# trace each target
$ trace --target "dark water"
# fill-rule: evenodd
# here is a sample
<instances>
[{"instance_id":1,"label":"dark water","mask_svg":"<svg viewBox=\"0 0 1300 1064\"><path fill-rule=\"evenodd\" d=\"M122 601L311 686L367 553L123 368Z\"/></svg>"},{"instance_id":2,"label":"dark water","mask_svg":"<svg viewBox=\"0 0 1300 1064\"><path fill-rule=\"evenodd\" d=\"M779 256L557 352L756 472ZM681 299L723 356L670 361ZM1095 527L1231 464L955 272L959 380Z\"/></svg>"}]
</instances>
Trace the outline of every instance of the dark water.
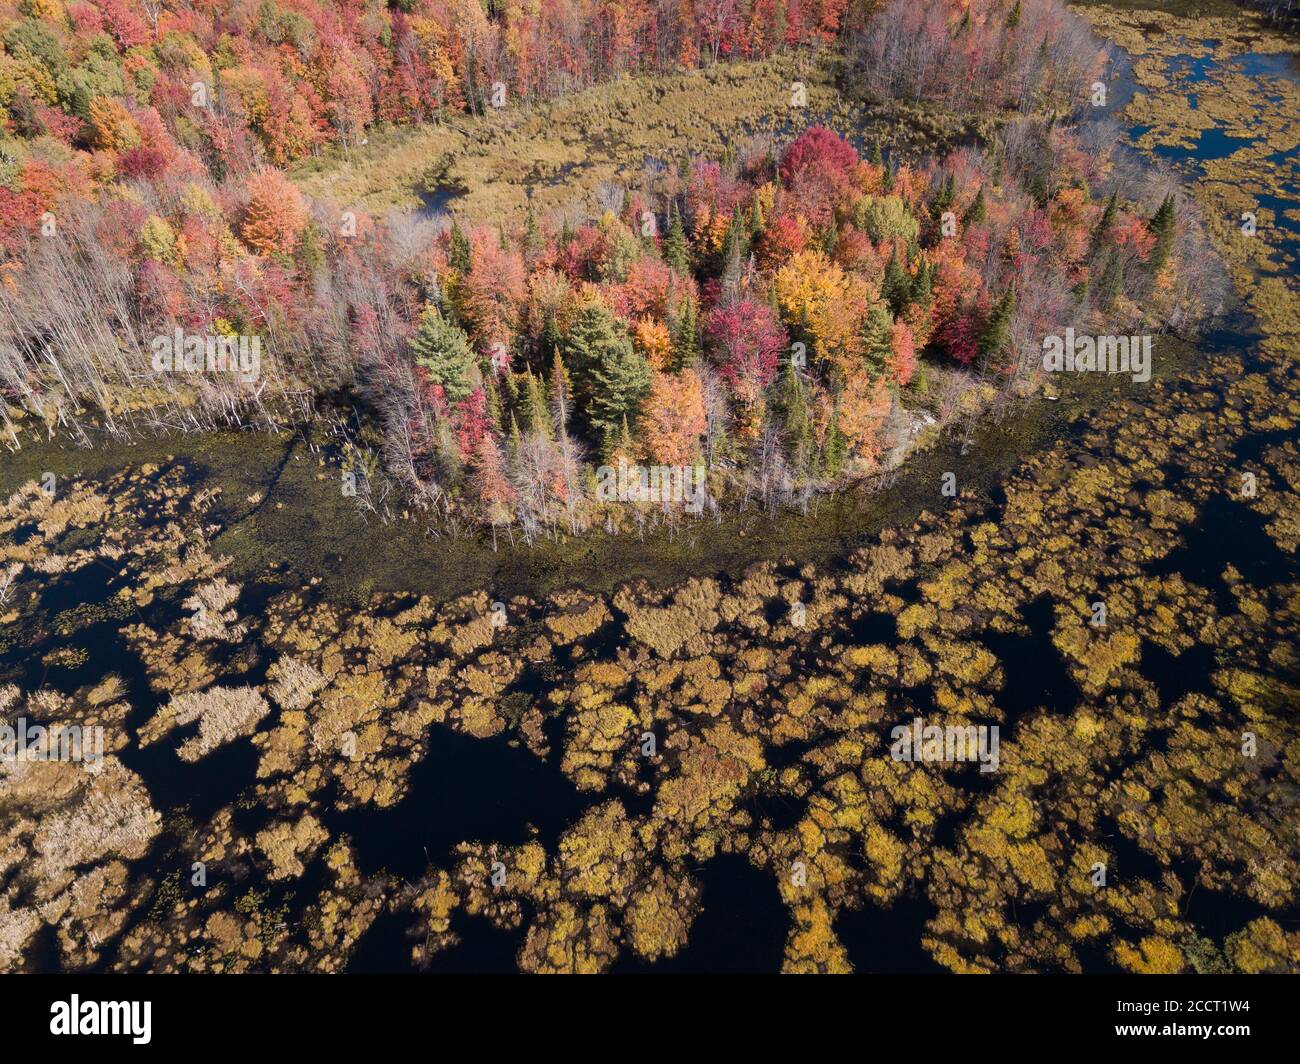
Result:
<instances>
[{"instance_id":1,"label":"dark water","mask_svg":"<svg viewBox=\"0 0 1300 1064\"><path fill-rule=\"evenodd\" d=\"M427 751L410 771L407 795L392 809L322 812L331 834L350 836L362 874L415 881L431 864L446 867L457 842L476 839L514 845L535 838L552 851L557 837L592 803L559 770L557 752L546 762L505 739L476 740L436 726L427 733ZM108 567L94 566L46 586L35 613L62 632L0 654L0 678L33 690L43 684L68 693L101 677L105 660L122 676L137 728L162 702L119 630L136 618L95 611L111 603L120 581ZM701 885L701 908L681 953L651 965L624 951L614 968L620 972L778 971L790 922L770 870L755 869L742 855L721 855L691 870ZM1153 575L1176 573L1210 590L1225 610L1234 604L1222 572L1230 564L1260 586L1297 578L1296 559L1279 551L1254 510L1220 495L1207 505L1186 545L1149 569ZM156 805L169 815L182 812L200 823L235 800L253 779L257 754L246 738L226 745L193 766L179 762L174 752L196 727L178 730L150 748L124 751L123 761L146 779ZM1055 622L1050 602L1044 599L1025 608L1026 634L985 633L984 643L1002 663L1006 678L996 700L1011 736L1018 720L1037 711L1062 712L1079 703L1081 694L1048 636ZM888 909L867 905L839 913L835 929L858 971L917 972L937 970L920 941L932 909L924 897L902 897ZM460 944L434 956L433 970L487 972L513 970L524 931L508 932L458 910L452 924ZM1217 659L1212 647L1198 646L1180 655L1147 645L1140 665L1168 704L1194 691L1208 690ZM384 912L364 935L351 958L352 971L409 971L414 919L410 913ZM1206 931L1220 938L1261 913L1254 904L1199 889L1188 898L1188 911ZM1177 166L1191 168L1250 144L1217 128L1203 133L1194 149L1157 150ZM1116 877L1158 877L1166 870L1115 827L1106 840L1117 852ZM1300 77L1296 56L1249 55L1233 62L1252 77ZM891 643L897 639L897 624L889 614L865 612L849 633L856 643ZM792 826L803 814L803 802L755 795L751 811L779 828ZM319 856L302 879L283 891L291 908L304 906L324 879ZM1130 69L1122 54L1117 57L1108 114L1119 113L1133 94ZM57 967L57 948L50 933L42 933L31 952L30 965L41 971ZM39 653L57 644L86 650L85 664L47 666ZM146 619L156 629L180 616L180 595L162 595ZM446 213L457 190L438 186L421 194L423 215ZM223 682L261 683L267 662L252 659L223 675ZM237 607L241 616L257 616L257 598L274 590L270 580L260 591L253 584ZM141 866L164 867L175 841L164 836ZM1212 59L1185 60L1193 80L1204 80L1215 70ZM1249 349L1249 337L1225 333L1210 338L1216 346ZM807 747L768 751L773 765L794 763ZM1298 200L1273 198L1278 225L1300 232L1281 212ZM260 811L243 809L239 818L255 830ZM958 826L948 823L939 843L950 845ZM540 676L524 676L519 689L541 686ZM924 709L924 690L907 696ZM1092 967L1110 966L1098 956Z\"/></svg>"}]
</instances>

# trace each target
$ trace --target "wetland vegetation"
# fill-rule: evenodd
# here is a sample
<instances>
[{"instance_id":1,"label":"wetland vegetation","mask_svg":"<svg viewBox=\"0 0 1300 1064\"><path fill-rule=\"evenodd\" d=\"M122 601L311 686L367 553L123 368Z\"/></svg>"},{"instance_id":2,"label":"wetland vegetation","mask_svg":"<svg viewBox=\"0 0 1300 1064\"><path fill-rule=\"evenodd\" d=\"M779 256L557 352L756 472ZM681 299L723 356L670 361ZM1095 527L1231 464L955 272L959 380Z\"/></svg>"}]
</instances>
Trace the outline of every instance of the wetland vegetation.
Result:
<instances>
[{"instance_id":1,"label":"wetland vegetation","mask_svg":"<svg viewBox=\"0 0 1300 1064\"><path fill-rule=\"evenodd\" d=\"M681 522L626 521L622 531L523 538L433 535L397 491L367 510L339 490L340 475L385 442L377 421L295 420L306 407L267 407L279 431L100 435L104 414L85 407L83 448L36 415L14 420L20 447L0 462L0 718L105 730L99 766L36 759L0 764L0 970L216 971L633 970L1270 972L1300 970L1300 571L1300 419L1296 40L1252 15L1218 3L1199 13L1124 5L1073 9L1120 49L1105 113L1185 205L1183 241L1200 228L1232 281L1231 308L1200 337L1162 343L1150 383L1114 376L1005 393L980 420L955 416L899 466L863 469L864 489ZM574 242L640 240L635 196L746 139L782 150L804 130L787 125L790 70L807 71L808 125L834 129L855 146L854 179L908 181L933 153L975 176L1010 120L953 113L944 100L891 103L854 89L848 48L637 77L614 94L598 86L524 110L351 139L292 171L308 194L380 210L414 205L427 175L465 189L452 203L470 250L505 255L501 240L471 239L477 208L523 239L533 216L551 256L568 220ZM999 725L1000 769L891 759L890 732L918 717L942 726ZM668 193L682 208L702 174L749 209L766 183L799 186L799 168L732 147L731 171L699 167ZM1091 245L1109 195L1083 181L1082 213L1053 232L1084 234L1070 266L1107 267ZM1166 314L1176 300L1135 258L1124 271L1132 314ZM952 198L967 217L979 188L990 214L1040 195L1065 212L1057 187L1000 193L977 178ZM1128 202L1128 240L1151 251L1163 190ZM890 224L935 225L932 195L947 196L941 167ZM801 206L824 188L831 218L865 197L908 196L856 187L843 204L834 177L819 171ZM934 247L918 233L917 249L871 241L857 253L917 269ZM920 355L934 382L968 373L947 346ZM797 328L779 293L754 298L782 329ZM583 227L614 183L628 190L622 208ZM484 167L538 142L534 169ZM690 255L727 250L731 220ZM583 277L613 301L628 277ZM711 274L688 262L690 284L726 277L729 253ZM332 411L359 397L349 381L322 404ZM452 309L470 335L485 302ZM515 372L552 373L521 350ZM528 432L526 377L513 422ZM891 347L892 394L909 399ZM650 100L664 100L663 121L637 117ZM844 153L819 133L818 159ZM731 424L746 421L727 383Z\"/></svg>"}]
</instances>

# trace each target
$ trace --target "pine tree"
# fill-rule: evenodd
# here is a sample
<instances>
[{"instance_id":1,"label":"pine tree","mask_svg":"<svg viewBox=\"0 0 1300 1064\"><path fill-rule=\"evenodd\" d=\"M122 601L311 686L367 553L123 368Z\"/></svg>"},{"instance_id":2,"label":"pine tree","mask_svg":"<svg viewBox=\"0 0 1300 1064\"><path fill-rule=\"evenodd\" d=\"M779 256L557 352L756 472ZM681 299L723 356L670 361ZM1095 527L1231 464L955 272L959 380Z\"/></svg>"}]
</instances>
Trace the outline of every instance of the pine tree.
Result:
<instances>
[{"instance_id":1,"label":"pine tree","mask_svg":"<svg viewBox=\"0 0 1300 1064\"><path fill-rule=\"evenodd\" d=\"M685 235L681 215L673 203L670 207L670 218L668 235L665 239L663 249L664 260L674 271L683 276L690 276L689 247Z\"/></svg>"},{"instance_id":2,"label":"pine tree","mask_svg":"<svg viewBox=\"0 0 1300 1064\"><path fill-rule=\"evenodd\" d=\"M524 397L524 409L528 426L531 431L540 433L549 439L554 437L554 430L541 383L530 369L527 373Z\"/></svg>"},{"instance_id":3,"label":"pine tree","mask_svg":"<svg viewBox=\"0 0 1300 1064\"><path fill-rule=\"evenodd\" d=\"M814 441L811 417L802 380L796 368L788 362L778 391L777 400L785 433L788 459L794 472L799 476L807 471L811 460Z\"/></svg>"},{"instance_id":4,"label":"pine tree","mask_svg":"<svg viewBox=\"0 0 1300 1064\"><path fill-rule=\"evenodd\" d=\"M688 295L683 298L672 337L674 368L678 370L696 365L699 359L700 353L698 322L698 313L695 299Z\"/></svg>"},{"instance_id":5,"label":"pine tree","mask_svg":"<svg viewBox=\"0 0 1300 1064\"><path fill-rule=\"evenodd\" d=\"M1016 307L1016 294L1014 284L1007 288L1003 295L982 324L977 338L981 374L987 374L990 367L996 360L1004 358L1011 345L1011 325Z\"/></svg>"},{"instance_id":6,"label":"pine tree","mask_svg":"<svg viewBox=\"0 0 1300 1064\"><path fill-rule=\"evenodd\" d=\"M980 225L985 222L987 215L987 210L983 187L981 184L976 196L964 214L962 220L964 226Z\"/></svg>"},{"instance_id":7,"label":"pine tree","mask_svg":"<svg viewBox=\"0 0 1300 1064\"><path fill-rule=\"evenodd\" d=\"M1105 311L1110 310L1118 296L1123 292L1124 282L1123 264L1116 252L1110 251L1101 278L1098 284L1098 306Z\"/></svg>"},{"instance_id":8,"label":"pine tree","mask_svg":"<svg viewBox=\"0 0 1300 1064\"><path fill-rule=\"evenodd\" d=\"M1108 199L1102 215L1095 228L1091 240L1091 246L1094 253L1102 247L1109 235L1118 211L1117 193L1113 191Z\"/></svg>"},{"instance_id":9,"label":"pine tree","mask_svg":"<svg viewBox=\"0 0 1300 1064\"><path fill-rule=\"evenodd\" d=\"M612 453L624 418L634 422L640 404L650 388L650 369L643 356L635 350L627 333L600 301L592 301L580 310L566 341L566 361L573 367L587 422L599 440L603 454Z\"/></svg>"},{"instance_id":10,"label":"pine tree","mask_svg":"<svg viewBox=\"0 0 1300 1064\"><path fill-rule=\"evenodd\" d=\"M1157 238L1148 264L1152 273L1158 273L1168 260L1172 250L1175 233L1176 219L1175 205L1173 195L1168 194L1148 224L1150 230Z\"/></svg>"},{"instance_id":11,"label":"pine tree","mask_svg":"<svg viewBox=\"0 0 1300 1064\"><path fill-rule=\"evenodd\" d=\"M869 310L864 324L863 339L864 358L872 379L878 377L885 372L891 353L891 333L893 325L893 317L885 306L876 303Z\"/></svg>"},{"instance_id":12,"label":"pine tree","mask_svg":"<svg viewBox=\"0 0 1300 1064\"><path fill-rule=\"evenodd\" d=\"M461 277L468 275L472 265L472 254L468 239L457 223L453 221L450 237L449 264Z\"/></svg>"},{"instance_id":13,"label":"pine tree","mask_svg":"<svg viewBox=\"0 0 1300 1064\"><path fill-rule=\"evenodd\" d=\"M1008 17L1006 24L1008 28L1012 29L1016 28L1020 24L1022 12L1022 4L1021 0L1017 0Z\"/></svg>"},{"instance_id":14,"label":"pine tree","mask_svg":"<svg viewBox=\"0 0 1300 1064\"><path fill-rule=\"evenodd\" d=\"M428 307L423 311L415 334L410 341L410 350L414 362L425 369L431 380L442 386L449 401L454 403L468 396L475 386L476 362L465 332L444 320L435 307Z\"/></svg>"},{"instance_id":15,"label":"pine tree","mask_svg":"<svg viewBox=\"0 0 1300 1064\"><path fill-rule=\"evenodd\" d=\"M873 141L869 157L869 162L873 165L883 169L884 165L881 138L877 136Z\"/></svg>"},{"instance_id":16,"label":"pine tree","mask_svg":"<svg viewBox=\"0 0 1300 1064\"><path fill-rule=\"evenodd\" d=\"M889 304L892 311L896 316L903 313L910 301L912 281L901 264L895 251L891 256L887 264L882 285L882 294Z\"/></svg>"},{"instance_id":17,"label":"pine tree","mask_svg":"<svg viewBox=\"0 0 1300 1064\"><path fill-rule=\"evenodd\" d=\"M932 295L932 267L927 263L923 262L919 268L913 280L911 295L911 301L924 305L928 305Z\"/></svg>"}]
</instances>

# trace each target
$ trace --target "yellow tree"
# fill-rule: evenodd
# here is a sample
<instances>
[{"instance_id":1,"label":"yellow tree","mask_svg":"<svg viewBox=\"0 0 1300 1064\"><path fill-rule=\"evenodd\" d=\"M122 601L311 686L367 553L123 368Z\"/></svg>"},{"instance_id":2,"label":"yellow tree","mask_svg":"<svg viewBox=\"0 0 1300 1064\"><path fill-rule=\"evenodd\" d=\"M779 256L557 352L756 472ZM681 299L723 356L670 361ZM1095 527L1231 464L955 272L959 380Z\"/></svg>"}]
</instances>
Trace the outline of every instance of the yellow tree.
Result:
<instances>
[{"instance_id":1,"label":"yellow tree","mask_svg":"<svg viewBox=\"0 0 1300 1064\"><path fill-rule=\"evenodd\" d=\"M810 339L816 355L835 364L847 375L856 367L862 353L861 322L872 300L872 289L862 277L848 273L818 250L808 250L796 254L777 274L775 280L776 296L786 320L797 333L802 333Z\"/></svg>"},{"instance_id":2,"label":"yellow tree","mask_svg":"<svg viewBox=\"0 0 1300 1064\"><path fill-rule=\"evenodd\" d=\"M695 370L687 368L677 375L655 372L642 415L642 436L647 455L657 463L681 466L692 464L699 455L700 439L706 429L706 422L701 381Z\"/></svg>"}]
</instances>

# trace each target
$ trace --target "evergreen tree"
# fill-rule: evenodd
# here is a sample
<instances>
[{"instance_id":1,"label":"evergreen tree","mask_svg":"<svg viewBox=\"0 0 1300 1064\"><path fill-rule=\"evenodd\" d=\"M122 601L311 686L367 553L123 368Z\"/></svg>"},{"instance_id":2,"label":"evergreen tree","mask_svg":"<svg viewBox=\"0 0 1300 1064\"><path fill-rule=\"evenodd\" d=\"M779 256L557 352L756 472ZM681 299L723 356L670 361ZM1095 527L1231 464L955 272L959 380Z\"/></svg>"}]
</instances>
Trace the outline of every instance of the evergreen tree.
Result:
<instances>
[{"instance_id":1,"label":"evergreen tree","mask_svg":"<svg viewBox=\"0 0 1300 1064\"><path fill-rule=\"evenodd\" d=\"M1123 292L1124 282L1123 264L1116 252L1110 251L1098 285L1098 306L1105 311L1110 310L1118 296Z\"/></svg>"},{"instance_id":2,"label":"evergreen tree","mask_svg":"<svg viewBox=\"0 0 1300 1064\"><path fill-rule=\"evenodd\" d=\"M1151 273L1158 273L1168 260L1172 250L1175 233L1176 217L1175 205L1173 195L1169 194L1164 200L1148 224L1150 231L1157 237L1149 262Z\"/></svg>"},{"instance_id":3,"label":"evergreen tree","mask_svg":"<svg viewBox=\"0 0 1300 1064\"><path fill-rule=\"evenodd\" d=\"M891 256L887 264L882 285L882 294L896 316L903 313L910 301L912 282L901 264L895 251Z\"/></svg>"},{"instance_id":4,"label":"evergreen tree","mask_svg":"<svg viewBox=\"0 0 1300 1064\"><path fill-rule=\"evenodd\" d=\"M962 220L964 226L981 225L986 220L987 210L983 187L981 184L976 196L964 214Z\"/></svg>"},{"instance_id":5,"label":"evergreen tree","mask_svg":"<svg viewBox=\"0 0 1300 1064\"><path fill-rule=\"evenodd\" d=\"M535 432L539 432L548 438L554 438L554 429L542 386L538 378L530 370L527 371L523 405L529 430Z\"/></svg>"},{"instance_id":6,"label":"evergreen tree","mask_svg":"<svg viewBox=\"0 0 1300 1064\"><path fill-rule=\"evenodd\" d=\"M623 420L635 421L640 404L650 388L650 369L643 356L635 350L626 332L602 303L592 300L579 312L566 340L565 360L572 366L578 383L579 396L588 424L600 443L602 454L608 456L616 446Z\"/></svg>"},{"instance_id":7,"label":"evergreen tree","mask_svg":"<svg viewBox=\"0 0 1300 1064\"><path fill-rule=\"evenodd\" d=\"M832 415L831 423L827 431L827 436L822 455L823 476L832 479L838 477L843 468L848 449L847 441L839 427L839 414L838 407Z\"/></svg>"},{"instance_id":8,"label":"evergreen tree","mask_svg":"<svg viewBox=\"0 0 1300 1064\"><path fill-rule=\"evenodd\" d=\"M522 241L523 250L526 258L530 260L534 258L544 250L545 242L537 220L532 199L529 198Z\"/></svg>"},{"instance_id":9,"label":"evergreen tree","mask_svg":"<svg viewBox=\"0 0 1300 1064\"><path fill-rule=\"evenodd\" d=\"M932 272L933 268L930 264L923 262L913 279L911 295L911 301L918 303L928 305L932 292Z\"/></svg>"},{"instance_id":10,"label":"evergreen tree","mask_svg":"<svg viewBox=\"0 0 1300 1064\"><path fill-rule=\"evenodd\" d=\"M1016 295L1014 283L1008 287L981 326L977 339L981 374L986 374L994 361L1005 357L1011 345L1011 325L1016 307Z\"/></svg>"},{"instance_id":11,"label":"evergreen tree","mask_svg":"<svg viewBox=\"0 0 1300 1064\"><path fill-rule=\"evenodd\" d=\"M787 363L777 394L777 399L785 434L789 463L797 476L807 472L811 462L814 444L813 427L805 390L800 374L792 363Z\"/></svg>"},{"instance_id":12,"label":"evergreen tree","mask_svg":"<svg viewBox=\"0 0 1300 1064\"><path fill-rule=\"evenodd\" d=\"M450 238L449 264L462 278L468 274L472 265L471 249L468 239L457 223L453 221Z\"/></svg>"},{"instance_id":13,"label":"evergreen tree","mask_svg":"<svg viewBox=\"0 0 1300 1064\"><path fill-rule=\"evenodd\" d=\"M955 180L951 173L946 175L940 183L931 204L931 213L934 220L939 220L944 212L948 211L952 205L955 198Z\"/></svg>"},{"instance_id":14,"label":"evergreen tree","mask_svg":"<svg viewBox=\"0 0 1300 1064\"><path fill-rule=\"evenodd\" d=\"M700 351L697 304L694 298L689 295L683 298L675 326L672 332L673 367L678 370L695 365L699 361Z\"/></svg>"},{"instance_id":15,"label":"evergreen tree","mask_svg":"<svg viewBox=\"0 0 1300 1064\"><path fill-rule=\"evenodd\" d=\"M1091 243L1094 254L1102 246L1108 237L1116 217L1118 208L1117 193L1113 191L1108 199L1102 215L1092 235Z\"/></svg>"},{"instance_id":16,"label":"evergreen tree","mask_svg":"<svg viewBox=\"0 0 1300 1064\"><path fill-rule=\"evenodd\" d=\"M1006 24L1008 28L1014 29L1020 24L1022 12L1022 4L1021 0L1016 1L1008 17Z\"/></svg>"},{"instance_id":17,"label":"evergreen tree","mask_svg":"<svg viewBox=\"0 0 1300 1064\"><path fill-rule=\"evenodd\" d=\"M410 342L410 349L414 362L425 369L431 380L442 386L449 401L454 403L468 396L473 389L476 372L476 361L465 333L457 327L445 321L435 307L428 307L423 311L416 331Z\"/></svg>"},{"instance_id":18,"label":"evergreen tree","mask_svg":"<svg viewBox=\"0 0 1300 1064\"><path fill-rule=\"evenodd\" d=\"M891 353L891 336L893 324L893 317L885 306L876 304L868 311L864 325L863 342L864 358L873 379L885 373Z\"/></svg>"},{"instance_id":19,"label":"evergreen tree","mask_svg":"<svg viewBox=\"0 0 1300 1064\"><path fill-rule=\"evenodd\" d=\"M573 393L569 372L563 363L558 345L553 348L553 356L549 386L549 397L553 426L561 433L566 432L572 411Z\"/></svg>"},{"instance_id":20,"label":"evergreen tree","mask_svg":"<svg viewBox=\"0 0 1300 1064\"><path fill-rule=\"evenodd\" d=\"M683 276L689 276L690 271L689 254L689 246L686 239L680 213L674 204L670 204L669 230L663 246L664 260L674 271Z\"/></svg>"}]
</instances>

